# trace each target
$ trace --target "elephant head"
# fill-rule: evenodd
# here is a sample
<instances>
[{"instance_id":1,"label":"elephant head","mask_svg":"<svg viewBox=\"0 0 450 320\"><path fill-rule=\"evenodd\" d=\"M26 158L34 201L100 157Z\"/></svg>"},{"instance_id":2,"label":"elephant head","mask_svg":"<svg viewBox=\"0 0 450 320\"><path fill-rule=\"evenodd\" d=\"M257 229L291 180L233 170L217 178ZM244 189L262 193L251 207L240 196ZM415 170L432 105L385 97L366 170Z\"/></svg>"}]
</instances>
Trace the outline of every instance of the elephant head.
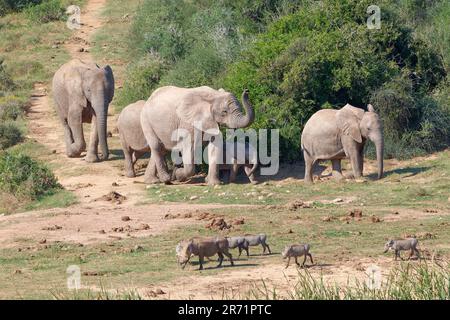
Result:
<instances>
[{"instance_id":1,"label":"elephant head","mask_svg":"<svg viewBox=\"0 0 450 320\"><path fill-rule=\"evenodd\" d=\"M245 128L252 124L254 120L254 111L253 107L249 101L248 90L244 90L242 95L243 107L236 97L232 94L223 90L216 90L206 87L202 87L191 91L191 93L184 98L181 104L177 109L177 113L181 120L192 124L203 131L207 130L214 134L219 134L219 125L222 124L230 128Z\"/></svg>"},{"instance_id":2,"label":"elephant head","mask_svg":"<svg viewBox=\"0 0 450 320\"><path fill-rule=\"evenodd\" d=\"M347 105L337 112L337 123L343 134L349 136L358 143L364 143L364 139L369 139L375 144L376 150L378 169L378 177L380 180L383 175L384 141L382 123L378 115L375 111L372 105L369 104L367 112L362 109Z\"/></svg>"},{"instance_id":3,"label":"elephant head","mask_svg":"<svg viewBox=\"0 0 450 320\"><path fill-rule=\"evenodd\" d=\"M108 108L114 96L114 79L112 69L108 66L103 68L89 69L83 71L82 78L82 83L84 95L94 111L96 119L96 126L98 134L100 147L102 155L99 159L103 160L107 160L109 156L109 153L107 141L107 118Z\"/></svg>"}]
</instances>

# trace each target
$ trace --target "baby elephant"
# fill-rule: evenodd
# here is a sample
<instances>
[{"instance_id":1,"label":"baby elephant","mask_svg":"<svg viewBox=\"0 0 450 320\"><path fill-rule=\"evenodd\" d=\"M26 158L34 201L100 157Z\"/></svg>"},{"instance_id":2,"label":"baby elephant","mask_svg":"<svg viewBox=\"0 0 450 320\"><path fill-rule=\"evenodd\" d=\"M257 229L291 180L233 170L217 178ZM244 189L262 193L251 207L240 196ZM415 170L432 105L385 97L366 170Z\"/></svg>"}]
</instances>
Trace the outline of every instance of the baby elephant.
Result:
<instances>
[{"instance_id":1,"label":"baby elephant","mask_svg":"<svg viewBox=\"0 0 450 320\"><path fill-rule=\"evenodd\" d=\"M232 256L229 252L229 247L227 239L223 237L217 237L213 238L193 238L186 241L181 242L176 248L177 254L177 259L180 266L184 269L187 264L192 256L199 256L199 263L200 265L199 270L203 270L204 257L211 257L217 254L219 258L219 265L216 267L221 267L225 255L229 258L232 266L235 265L233 261Z\"/></svg>"},{"instance_id":2,"label":"baby elephant","mask_svg":"<svg viewBox=\"0 0 450 320\"><path fill-rule=\"evenodd\" d=\"M225 141L223 148L223 164L219 165L220 173L228 176L228 183L234 183L240 167L244 166L244 170L248 178L252 184L256 184L259 182L255 177L255 172L258 167L258 157L257 150L253 146L248 143L244 143L228 141ZM245 158L240 159L241 155Z\"/></svg>"},{"instance_id":3,"label":"baby elephant","mask_svg":"<svg viewBox=\"0 0 450 320\"><path fill-rule=\"evenodd\" d=\"M121 143L125 159L125 164L126 176L131 178L135 177L135 171L134 166L137 160L146 153L150 151L150 149L145 138L141 125L140 118L141 112L146 101L141 100L126 107L122 111L119 116L117 124Z\"/></svg>"},{"instance_id":4,"label":"baby elephant","mask_svg":"<svg viewBox=\"0 0 450 320\"><path fill-rule=\"evenodd\" d=\"M420 258L420 254L417 248L418 242L419 241L415 238L407 238L409 239L401 240L389 240L385 245L385 249L384 253L388 253L389 249L394 250L395 258L396 261L398 257L402 260L403 260L400 255L400 251L405 251L409 250L410 252L409 258L410 260L414 253L416 253L418 258Z\"/></svg>"},{"instance_id":5,"label":"baby elephant","mask_svg":"<svg viewBox=\"0 0 450 320\"><path fill-rule=\"evenodd\" d=\"M286 267L287 269L289 266L291 257L295 257L295 262L299 267L300 265L297 260L298 257L304 256L304 258L303 262L301 266L303 267L305 264L307 257L309 257L312 265L313 264L314 264L312 256L309 251L310 249L310 245L308 244L296 244L292 245L287 245L283 251L282 254L283 259L289 258Z\"/></svg>"}]
</instances>

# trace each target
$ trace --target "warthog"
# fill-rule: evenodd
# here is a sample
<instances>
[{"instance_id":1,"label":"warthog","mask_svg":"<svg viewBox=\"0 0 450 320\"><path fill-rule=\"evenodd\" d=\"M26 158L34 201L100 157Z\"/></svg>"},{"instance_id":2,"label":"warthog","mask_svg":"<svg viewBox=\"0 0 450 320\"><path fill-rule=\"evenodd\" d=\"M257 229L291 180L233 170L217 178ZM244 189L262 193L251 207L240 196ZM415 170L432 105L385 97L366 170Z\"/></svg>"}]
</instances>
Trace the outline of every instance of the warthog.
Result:
<instances>
[{"instance_id":1,"label":"warthog","mask_svg":"<svg viewBox=\"0 0 450 320\"><path fill-rule=\"evenodd\" d=\"M310 249L310 245L308 244L295 244L291 245L287 245L284 249L282 253L283 260L284 259L289 258L286 267L287 269L289 266L291 257L295 257L295 264L300 265L297 260L298 257L304 256L304 258L303 262L301 266L303 267L305 264L307 257L309 257L312 265L313 264L314 264L312 256L309 251Z\"/></svg>"},{"instance_id":2,"label":"warthog","mask_svg":"<svg viewBox=\"0 0 450 320\"><path fill-rule=\"evenodd\" d=\"M178 263L182 266L183 270L187 264L192 256L199 256L199 263L200 265L199 270L203 270L204 257L208 258L217 254L219 258L219 265L216 267L221 267L225 255L230 259L231 265L235 265L233 261L232 256L228 251L229 247L227 239L223 237L214 237L212 238L193 238L186 241L183 241L177 245L176 252L177 250L177 257Z\"/></svg>"},{"instance_id":3,"label":"warthog","mask_svg":"<svg viewBox=\"0 0 450 320\"><path fill-rule=\"evenodd\" d=\"M420 254L417 248L418 242L419 241L415 238L407 238L409 239L399 240L389 240L385 245L385 249L384 253L387 253L390 249L394 251L395 259L399 258L402 260L400 253L400 251L405 251L410 250L409 258L410 260L414 253L416 253L417 257L420 258Z\"/></svg>"},{"instance_id":4,"label":"warthog","mask_svg":"<svg viewBox=\"0 0 450 320\"><path fill-rule=\"evenodd\" d=\"M249 251L248 246L249 248L249 242L242 236L237 236L233 237L227 237L227 238L229 244L229 248L232 249L238 248L239 250L239 257L240 257L243 250L245 250L247 254L247 257L249 257Z\"/></svg>"},{"instance_id":5,"label":"warthog","mask_svg":"<svg viewBox=\"0 0 450 320\"><path fill-rule=\"evenodd\" d=\"M263 248L263 254L265 254L267 248L269 252L270 255L271 253L271 251L269 246L266 242L267 238L266 234L261 234L257 235L245 235L244 238L248 243L246 251L247 252L247 256L249 256L248 247L249 246L254 246L261 245Z\"/></svg>"}]
</instances>

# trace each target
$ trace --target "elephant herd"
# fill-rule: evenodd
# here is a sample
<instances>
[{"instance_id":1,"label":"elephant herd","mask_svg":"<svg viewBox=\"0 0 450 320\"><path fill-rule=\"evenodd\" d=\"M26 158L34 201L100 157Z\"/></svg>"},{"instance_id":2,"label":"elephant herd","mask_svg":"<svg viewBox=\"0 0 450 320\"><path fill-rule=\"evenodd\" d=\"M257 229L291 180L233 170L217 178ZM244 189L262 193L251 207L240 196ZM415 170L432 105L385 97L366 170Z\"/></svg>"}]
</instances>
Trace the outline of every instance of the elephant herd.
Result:
<instances>
[{"instance_id":1,"label":"elephant herd","mask_svg":"<svg viewBox=\"0 0 450 320\"><path fill-rule=\"evenodd\" d=\"M165 86L154 91L147 101L138 101L124 108L118 118L117 125L124 154L126 177L135 177L134 163L144 154L150 151L150 160L145 172L145 184L168 183L172 181L185 181L195 174L195 163L194 154L198 148L208 144L208 168L207 184L212 185L220 184L219 173L224 169L229 170L231 174L229 181L234 181L238 165L235 158L224 161L227 167L222 164L223 149L228 142L220 144L213 143L220 134L220 125L233 129L245 128L251 125L255 119L254 109L249 100L249 92L245 89L242 95L242 103L232 94L222 89L216 90L206 86L195 88L183 88L172 86ZM66 150L67 157L79 157L83 151L87 151L86 162L95 162L108 159L109 153L107 139L107 120L108 108L114 96L114 78L112 70L109 66L102 68L96 64L75 59L63 65L55 74L53 80L53 92L56 110L64 129ZM348 104L339 110L323 109L314 114L305 125L301 139L301 146L305 161L305 182L312 182L313 165L319 160L332 160L333 177L341 178L341 159L348 157L352 165L354 178L361 177L363 170L363 152L365 143L368 138L375 143L378 167L378 179L383 175L383 131L380 119L372 106L368 106L367 111ZM257 183L254 175L258 165L258 158L253 156L252 147L246 144L246 148L245 171L251 182ZM170 174L165 157L171 152L179 152L183 166L175 167ZM83 123L92 123L91 136L87 150L83 132ZM196 138L196 130L205 136L200 140Z\"/></svg>"}]
</instances>

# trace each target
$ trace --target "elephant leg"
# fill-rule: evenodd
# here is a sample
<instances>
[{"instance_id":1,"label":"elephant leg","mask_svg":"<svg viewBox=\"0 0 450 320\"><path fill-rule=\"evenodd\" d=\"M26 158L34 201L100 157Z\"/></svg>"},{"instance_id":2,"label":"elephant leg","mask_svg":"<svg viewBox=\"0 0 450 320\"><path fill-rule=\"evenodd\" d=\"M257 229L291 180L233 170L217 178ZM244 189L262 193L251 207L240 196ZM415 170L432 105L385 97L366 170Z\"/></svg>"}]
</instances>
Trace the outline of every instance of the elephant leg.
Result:
<instances>
[{"instance_id":1,"label":"elephant leg","mask_svg":"<svg viewBox=\"0 0 450 320\"><path fill-rule=\"evenodd\" d=\"M157 170L154 158L151 156L145 172L144 175L145 180L144 180L146 184L153 184L161 182L157 176Z\"/></svg>"},{"instance_id":2,"label":"elephant leg","mask_svg":"<svg viewBox=\"0 0 450 320\"><path fill-rule=\"evenodd\" d=\"M125 161L125 166L126 176L129 178L133 178L136 176L135 173L133 159L133 150L130 148L128 147L123 149L124 153Z\"/></svg>"},{"instance_id":3,"label":"elephant leg","mask_svg":"<svg viewBox=\"0 0 450 320\"><path fill-rule=\"evenodd\" d=\"M64 130L64 134L66 150L67 155L69 156L71 146L74 142L74 141L71 130L68 124L66 119L65 118L62 122Z\"/></svg>"},{"instance_id":4,"label":"elephant leg","mask_svg":"<svg viewBox=\"0 0 450 320\"><path fill-rule=\"evenodd\" d=\"M260 182L256 179L255 174L255 173L250 174L251 170L252 172L252 167L246 166L244 168L245 172L251 183L252 184L257 184Z\"/></svg>"},{"instance_id":5,"label":"elephant leg","mask_svg":"<svg viewBox=\"0 0 450 320\"><path fill-rule=\"evenodd\" d=\"M304 181L309 184L309 183L313 183L313 171L315 160L315 159L310 156L305 152L304 151L305 170L305 174Z\"/></svg>"},{"instance_id":6,"label":"elephant leg","mask_svg":"<svg viewBox=\"0 0 450 320\"><path fill-rule=\"evenodd\" d=\"M359 160L360 158L359 166L359 170L361 174L361 176L363 176L364 162L364 147L362 147L359 153Z\"/></svg>"},{"instance_id":7,"label":"elephant leg","mask_svg":"<svg viewBox=\"0 0 450 320\"><path fill-rule=\"evenodd\" d=\"M333 160L332 161L332 174L335 179L340 180L343 178L341 166L341 160L339 159L335 159Z\"/></svg>"},{"instance_id":8,"label":"elephant leg","mask_svg":"<svg viewBox=\"0 0 450 320\"><path fill-rule=\"evenodd\" d=\"M362 160L361 156L359 152L355 152L350 155L350 160L352 165L353 173L355 179L361 178L362 174L361 170L362 166Z\"/></svg>"},{"instance_id":9,"label":"elephant leg","mask_svg":"<svg viewBox=\"0 0 450 320\"><path fill-rule=\"evenodd\" d=\"M208 185L216 185L220 184L219 173L219 159L222 159L223 151L223 146L216 143L211 142L208 147L208 158L209 162L208 179ZM232 174L230 176L230 183L232 178L232 177L231 178Z\"/></svg>"},{"instance_id":10,"label":"elephant leg","mask_svg":"<svg viewBox=\"0 0 450 320\"><path fill-rule=\"evenodd\" d=\"M234 162L231 166L230 173L230 180L229 178L230 183L234 183L236 180L237 174L239 169L239 165L235 163Z\"/></svg>"},{"instance_id":11,"label":"elephant leg","mask_svg":"<svg viewBox=\"0 0 450 320\"><path fill-rule=\"evenodd\" d=\"M89 163L99 162L98 153L98 146L99 140L97 126L97 120L95 115L93 115L92 119L91 132L89 146L87 154L85 160Z\"/></svg>"},{"instance_id":12,"label":"elephant leg","mask_svg":"<svg viewBox=\"0 0 450 320\"><path fill-rule=\"evenodd\" d=\"M174 174L175 179L178 181L183 182L187 180L192 176L195 174L195 166L193 156L193 150L191 144L186 144L183 149L182 154L183 168L176 168Z\"/></svg>"},{"instance_id":13,"label":"elephant leg","mask_svg":"<svg viewBox=\"0 0 450 320\"><path fill-rule=\"evenodd\" d=\"M74 141L71 145L68 151L68 157L79 157L86 147L86 143L84 138L82 122L82 109L77 106L69 109L68 121L68 125L71 129L72 135Z\"/></svg>"}]
</instances>

